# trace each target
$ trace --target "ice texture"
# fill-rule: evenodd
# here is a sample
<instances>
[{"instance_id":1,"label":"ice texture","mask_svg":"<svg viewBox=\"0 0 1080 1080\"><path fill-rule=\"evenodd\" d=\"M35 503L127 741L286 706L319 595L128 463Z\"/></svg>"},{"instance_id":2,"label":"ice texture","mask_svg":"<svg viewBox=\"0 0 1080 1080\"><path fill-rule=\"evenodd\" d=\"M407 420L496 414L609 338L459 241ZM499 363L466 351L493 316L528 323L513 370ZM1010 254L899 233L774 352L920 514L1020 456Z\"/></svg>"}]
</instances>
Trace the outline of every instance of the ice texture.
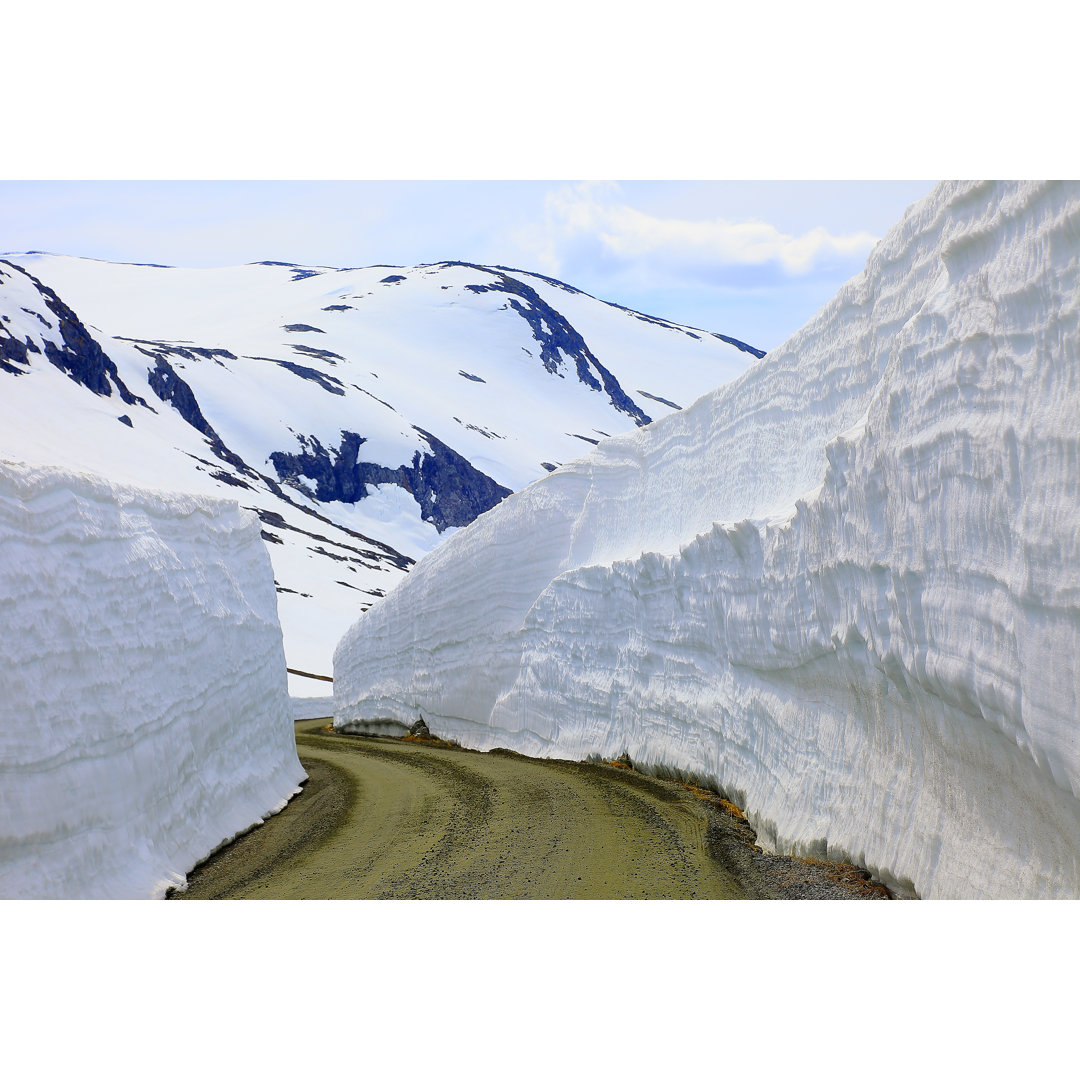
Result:
<instances>
[{"instance_id":1,"label":"ice texture","mask_svg":"<svg viewBox=\"0 0 1080 1080\"><path fill-rule=\"evenodd\" d=\"M305 776L297 758L272 570L255 515L217 498L159 493L118 485L91 475L0 461L0 853L0 898L158 898L219 845L281 808Z\"/></svg>"},{"instance_id":2,"label":"ice texture","mask_svg":"<svg viewBox=\"0 0 1080 1080\"><path fill-rule=\"evenodd\" d=\"M1073 183L944 183L914 206L873 250L864 269L801 330L736 380L648 428L621 435L512 496L443 544L349 630L335 652L335 727L355 731L376 720L410 724L421 712L434 733L480 748L502 746L541 756L629 755L640 767L709 778L745 807L761 838L781 851L856 861L902 893L928 897L1080 897L1080 739L1077 732L1080 644L1080 185Z\"/></svg>"}]
</instances>

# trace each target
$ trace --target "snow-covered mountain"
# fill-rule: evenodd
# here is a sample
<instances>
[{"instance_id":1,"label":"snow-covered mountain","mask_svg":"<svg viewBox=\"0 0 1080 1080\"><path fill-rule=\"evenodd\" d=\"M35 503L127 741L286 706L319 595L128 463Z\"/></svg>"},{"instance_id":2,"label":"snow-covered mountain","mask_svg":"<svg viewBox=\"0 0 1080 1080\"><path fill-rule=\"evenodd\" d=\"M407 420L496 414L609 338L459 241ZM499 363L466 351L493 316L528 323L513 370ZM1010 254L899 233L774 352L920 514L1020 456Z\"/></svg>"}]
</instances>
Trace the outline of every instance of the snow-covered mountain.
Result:
<instances>
[{"instance_id":1,"label":"snow-covered mountain","mask_svg":"<svg viewBox=\"0 0 1080 1080\"><path fill-rule=\"evenodd\" d=\"M273 562L288 664L305 672L328 673L332 648L350 623L444 537L527 484L587 451L605 437L649 424L739 374L761 352L733 338L684 327L609 304L542 275L455 262L409 267L325 268L271 262L211 271L124 264L30 253L0 258L0 458L93 471L116 481L153 488L230 496L259 513ZM316 693L320 684L292 679L293 692Z\"/></svg>"},{"instance_id":2,"label":"snow-covered mountain","mask_svg":"<svg viewBox=\"0 0 1080 1080\"><path fill-rule=\"evenodd\" d=\"M358 620L335 651L335 726L348 730L424 717L433 731L471 746L571 757L629 754L636 764L710 777L745 806L761 837L801 854L850 857L902 891L926 897L1080 897L1080 184L948 184L913 206L872 252L864 269L800 331L735 381L648 428L623 434L508 499L426 557L397 589Z\"/></svg>"}]
</instances>

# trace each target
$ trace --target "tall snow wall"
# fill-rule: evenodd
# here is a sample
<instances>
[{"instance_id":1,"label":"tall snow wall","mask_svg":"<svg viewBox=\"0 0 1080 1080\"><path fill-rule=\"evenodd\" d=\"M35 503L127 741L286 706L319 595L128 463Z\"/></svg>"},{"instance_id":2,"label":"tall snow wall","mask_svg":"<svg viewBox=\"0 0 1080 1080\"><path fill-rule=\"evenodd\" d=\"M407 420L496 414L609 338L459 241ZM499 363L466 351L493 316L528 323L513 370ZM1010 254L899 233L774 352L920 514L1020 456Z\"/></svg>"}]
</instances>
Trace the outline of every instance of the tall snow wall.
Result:
<instances>
[{"instance_id":1,"label":"tall snow wall","mask_svg":"<svg viewBox=\"0 0 1080 1080\"><path fill-rule=\"evenodd\" d=\"M81 473L0 463L0 898L132 898L160 896L216 847L284 805L304 776L296 754L273 575L256 516L227 501L136 490Z\"/></svg>"},{"instance_id":2,"label":"tall snow wall","mask_svg":"<svg viewBox=\"0 0 1080 1080\"><path fill-rule=\"evenodd\" d=\"M629 755L640 766L709 778L744 805L760 836L784 852L853 859L904 893L928 897L1080 897L1080 355L1080 184L946 183L913 206L871 253L865 269L801 330L735 381L647 428L603 442L595 452L522 490L443 544L349 630L335 653L335 726L346 731L423 715L434 731L480 749L499 745L542 756Z\"/></svg>"}]
</instances>

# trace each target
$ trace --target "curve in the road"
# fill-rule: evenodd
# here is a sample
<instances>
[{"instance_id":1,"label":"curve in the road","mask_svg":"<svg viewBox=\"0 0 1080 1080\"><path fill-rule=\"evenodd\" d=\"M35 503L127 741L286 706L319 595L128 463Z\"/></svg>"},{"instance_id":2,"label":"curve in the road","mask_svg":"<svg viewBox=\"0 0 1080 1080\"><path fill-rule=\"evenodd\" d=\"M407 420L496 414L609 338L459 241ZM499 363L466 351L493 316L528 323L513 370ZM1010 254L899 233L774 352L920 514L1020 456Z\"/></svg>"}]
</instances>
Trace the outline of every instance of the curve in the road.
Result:
<instances>
[{"instance_id":1,"label":"curve in the road","mask_svg":"<svg viewBox=\"0 0 1080 1080\"><path fill-rule=\"evenodd\" d=\"M176 898L422 898L445 899L482 898L762 898L782 895L761 862L776 859L752 848L753 832L707 793L607 765L526 758L508 751L481 753L433 743L339 735L325 729L326 719L297 723L297 747L309 777L303 791L279 814L217 853L190 873L187 890ZM812 877L810 864L784 859L785 866L798 865Z\"/></svg>"}]
</instances>

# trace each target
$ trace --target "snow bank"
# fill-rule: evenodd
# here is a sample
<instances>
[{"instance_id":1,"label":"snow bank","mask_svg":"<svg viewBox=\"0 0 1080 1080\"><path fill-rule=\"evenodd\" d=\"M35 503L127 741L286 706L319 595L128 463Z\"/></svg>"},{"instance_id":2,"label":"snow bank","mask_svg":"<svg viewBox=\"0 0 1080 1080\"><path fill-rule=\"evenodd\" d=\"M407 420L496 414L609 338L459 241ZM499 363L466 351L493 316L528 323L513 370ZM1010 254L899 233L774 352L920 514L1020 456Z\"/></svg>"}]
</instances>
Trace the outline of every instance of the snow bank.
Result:
<instances>
[{"instance_id":1,"label":"snow bank","mask_svg":"<svg viewBox=\"0 0 1080 1080\"><path fill-rule=\"evenodd\" d=\"M0 463L0 898L158 897L217 846L282 807L304 776L296 754L272 571L255 516L224 500L138 491L80 473Z\"/></svg>"},{"instance_id":2,"label":"snow bank","mask_svg":"<svg viewBox=\"0 0 1080 1080\"><path fill-rule=\"evenodd\" d=\"M783 851L854 859L901 890L928 897L1080 896L1080 435L1080 185L944 184L910 210L870 256L866 267L807 326L733 382L647 428L606 441L591 455L524 489L447 541L346 633L335 654L336 727L352 731L377 718L411 722L420 710L434 731L480 749L500 745L539 755L629 754L637 763L707 776L745 805L761 836Z\"/></svg>"},{"instance_id":3,"label":"snow bank","mask_svg":"<svg viewBox=\"0 0 1080 1080\"><path fill-rule=\"evenodd\" d=\"M334 711L334 700L333 695L328 695L310 698L293 695L290 699L292 717L294 721L319 719L332 716Z\"/></svg>"}]
</instances>

